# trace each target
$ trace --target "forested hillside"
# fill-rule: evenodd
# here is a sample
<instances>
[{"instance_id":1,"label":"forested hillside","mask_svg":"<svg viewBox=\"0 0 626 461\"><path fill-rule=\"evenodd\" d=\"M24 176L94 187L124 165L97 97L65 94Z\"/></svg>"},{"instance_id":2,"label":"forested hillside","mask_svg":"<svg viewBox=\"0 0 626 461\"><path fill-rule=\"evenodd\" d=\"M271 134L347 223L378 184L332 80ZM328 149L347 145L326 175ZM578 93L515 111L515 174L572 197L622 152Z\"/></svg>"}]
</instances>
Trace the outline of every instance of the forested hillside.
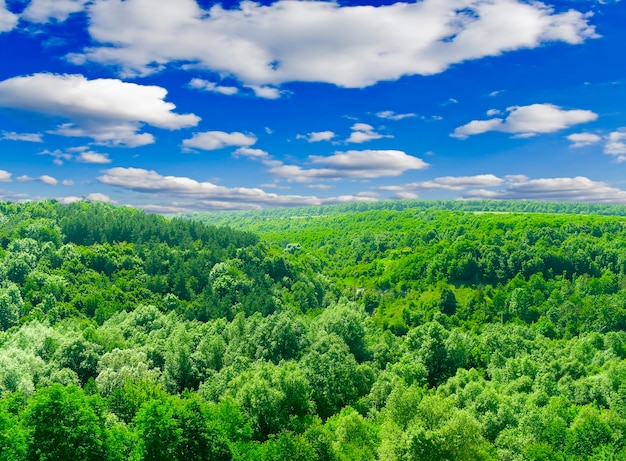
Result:
<instances>
[{"instance_id":1,"label":"forested hillside","mask_svg":"<svg viewBox=\"0 0 626 461\"><path fill-rule=\"evenodd\" d=\"M188 219L170 219L105 204L35 202L0 206L0 460L524 460L626 460L626 224L621 207L505 202L411 202L201 215Z\"/></svg>"}]
</instances>

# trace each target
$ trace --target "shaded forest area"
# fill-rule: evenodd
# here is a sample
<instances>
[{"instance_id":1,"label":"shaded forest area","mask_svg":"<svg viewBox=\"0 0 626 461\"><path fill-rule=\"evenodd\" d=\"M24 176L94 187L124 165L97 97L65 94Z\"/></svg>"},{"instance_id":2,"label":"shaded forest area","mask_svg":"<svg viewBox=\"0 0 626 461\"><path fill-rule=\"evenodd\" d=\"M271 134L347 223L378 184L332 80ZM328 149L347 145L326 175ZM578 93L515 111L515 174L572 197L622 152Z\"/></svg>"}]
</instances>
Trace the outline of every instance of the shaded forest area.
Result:
<instances>
[{"instance_id":1,"label":"shaded forest area","mask_svg":"<svg viewBox=\"0 0 626 461\"><path fill-rule=\"evenodd\" d=\"M522 202L401 202L198 215L169 219L107 204L0 203L0 460L434 460L626 460L626 224L621 206Z\"/></svg>"}]
</instances>

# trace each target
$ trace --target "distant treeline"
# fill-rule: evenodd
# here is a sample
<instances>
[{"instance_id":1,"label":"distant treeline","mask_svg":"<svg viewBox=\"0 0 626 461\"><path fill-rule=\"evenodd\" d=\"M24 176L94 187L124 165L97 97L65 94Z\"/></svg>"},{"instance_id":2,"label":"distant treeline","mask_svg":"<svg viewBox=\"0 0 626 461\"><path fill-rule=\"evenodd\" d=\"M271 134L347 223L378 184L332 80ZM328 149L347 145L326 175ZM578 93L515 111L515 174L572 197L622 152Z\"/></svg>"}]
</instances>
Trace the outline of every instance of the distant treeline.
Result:
<instances>
[{"instance_id":1,"label":"distant treeline","mask_svg":"<svg viewBox=\"0 0 626 461\"><path fill-rule=\"evenodd\" d=\"M227 223L233 218L250 218L302 217L379 210L387 210L400 211L412 209L417 210L440 210L478 212L579 214L614 216L626 216L626 205L573 202L553 202L518 200L384 200L382 201L360 202L315 206L282 208L270 208L255 210L244 210L181 214L180 216L208 222L212 224Z\"/></svg>"}]
</instances>

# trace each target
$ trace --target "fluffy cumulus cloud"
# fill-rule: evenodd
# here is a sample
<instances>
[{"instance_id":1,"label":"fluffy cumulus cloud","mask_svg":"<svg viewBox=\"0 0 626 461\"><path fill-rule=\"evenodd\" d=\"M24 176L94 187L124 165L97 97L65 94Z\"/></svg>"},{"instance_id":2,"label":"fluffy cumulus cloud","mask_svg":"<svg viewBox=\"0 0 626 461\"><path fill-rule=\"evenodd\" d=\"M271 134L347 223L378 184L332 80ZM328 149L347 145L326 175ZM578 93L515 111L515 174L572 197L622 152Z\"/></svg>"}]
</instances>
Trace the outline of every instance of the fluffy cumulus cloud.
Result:
<instances>
[{"instance_id":1,"label":"fluffy cumulus cloud","mask_svg":"<svg viewBox=\"0 0 626 461\"><path fill-rule=\"evenodd\" d=\"M11 12L6 8L6 4L5 0L0 0L0 33L5 32L11 31L17 24L19 17L15 14Z\"/></svg>"},{"instance_id":2,"label":"fluffy cumulus cloud","mask_svg":"<svg viewBox=\"0 0 626 461\"><path fill-rule=\"evenodd\" d=\"M62 22L66 20L69 15L82 11L89 0L32 0L22 14L22 18L35 23L45 23L51 20Z\"/></svg>"},{"instance_id":3,"label":"fluffy cumulus cloud","mask_svg":"<svg viewBox=\"0 0 626 461\"><path fill-rule=\"evenodd\" d=\"M320 180L358 179L369 179L393 176L398 176L409 170L420 170L425 168L429 165L421 159L397 150L352 150L344 152L337 152L330 156L309 156L307 161L315 167L306 168L296 165L289 165L274 161L267 172L291 182L310 182Z\"/></svg>"},{"instance_id":4,"label":"fluffy cumulus cloud","mask_svg":"<svg viewBox=\"0 0 626 461\"><path fill-rule=\"evenodd\" d=\"M507 114L506 118L494 118L486 120L474 120L455 129L451 136L460 139L465 139L472 135L480 134L491 131L511 133L518 137L529 137L541 133L551 133L574 125L593 121L599 118L597 114L588 110L566 110L552 104L533 104L526 106L513 106L506 109Z\"/></svg>"},{"instance_id":5,"label":"fluffy cumulus cloud","mask_svg":"<svg viewBox=\"0 0 626 461\"><path fill-rule=\"evenodd\" d=\"M312 132L305 135L297 135L297 139L305 139L310 143L324 141L330 141L337 136L333 131L321 131L319 132Z\"/></svg>"},{"instance_id":6,"label":"fluffy cumulus cloud","mask_svg":"<svg viewBox=\"0 0 626 461\"><path fill-rule=\"evenodd\" d=\"M608 135L606 143L604 149L605 154L615 156L618 162L626 161L626 128L622 128L622 129L612 132Z\"/></svg>"},{"instance_id":7,"label":"fluffy cumulus cloud","mask_svg":"<svg viewBox=\"0 0 626 461\"><path fill-rule=\"evenodd\" d=\"M112 162L112 161L107 154L100 153L92 151L85 151L77 155L75 159L76 161L81 163L100 164L107 164Z\"/></svg>"},{"instance_id":8,"label":"fluffy cumulus cloud","mask_svg":"<svg viewBox=\"0 0 626 461\"><path fill-rule=\"evenodd\" d=\"M191 138L183 141L183 148L190 149L215 150L227 147L238 146L250 146L256 143L257 139L253 134L246 134L239 132L233 132L229 133L220 131L209 131L207 132L195 133Z\"/></svg>"},{"instance_id":9,"label":"fluffy cumulus cloud","mask_svg":"<svg viewBox=\"0 0 626 461\"><path fill-rule=\"evenodd\" d=\"M164 205L172 212L182 210L252 208L280 206L298 206L315 205L348 201L370 201L374 199L370 196L345 196L325 198L320 198L313 196L291 195L282 195L267 192L259 188L251 188L239 187L231 188L217 185L210 182L202 182L187 177L169 176L162 175L155 171L138 168L118 168L107 169L97 180L101 183L137 192L149 194L154 199L175 200L170 204Z\"/></svg>"},{"instance_id":10,"label":"fluffy cumulus cloud","mask_svg":"<svg viewBox=\"0 0 626 461\"><path fill-rule=\"evenodd\" d=\"M530 179L522 175L507 177L505 187L499 190L477 189L466 192L463 197L469 199L516 199L550 201L573 201L618 204L626 204L626 191L611 186L605 182L592 180L581 176L575 177Z\"/></svg>"},{"instance_id":11,"label":"fluffy cumulus cloud","mask_svg":"<svg viewBox=\"0 0 626 461\"><path fill-rule=\"evenodd\" d=\"M601 137L595 134L591 133L584 132L582 133L575 133L567 136L567 139L572 142L571 147L576 148L584 147L590 145L595 144L601 141L602 139Z\"/></svg>"},{"instance_id":12,"label":"fluffy cumulus cloud","mask_svg":"<svg viewBox=\"0 0 626 461\"><path fill-rule=\"evenodd\" d=\"M0 170L0 182L11 182L12 173L9 172L5 170Z\"/></svg>"},{"instance_id":13,"label":"fluffy cumulus cloud","mask_svg":"<svg viewBox=\"0 0 626 461\"><path fill-rule=\"evenodd\" d=\"M481 174L483 175L453 177L453 176L440 177L430 180L399 185L387 186L381 187L381 190L396 192L397 198L417 198L416 192L426 189L438 189L454 191L462 190L479 187L485 188L498 186L505 182L504 180L492 174Z\"/></svg>"},{"instance_id":14,"label":"fluffy cumulus cloud","mask_svg":"<svg viewBox=\"0 0 626 461\"><path fill-rule=\"evenodd\" d=\"M271 86L257 85L246 85L246 87L252 90L256 97L267 99L277 99L281 97L281 95L286 93L275 87Z\"/></svg>"},{"instance_id":15,"label":"fluffy cumulus cloud","mask_svg":"<svg viewBox=\"0 0 626 461\"><path fill-rule=\"evenodd\" d=\"M418 2L400 2L389 5L341 6L338 2L281 0L267 5L244 0L237 8L224 9L218 3L204 11L195 0L100 0L88 6L89 29L94 45L68 57L75 63L90 61L119 67L124 75L146 75L176 63L190 69L209 70L216 75L232 76L261 96L274 97L280 95L275 86L291 81L325 82L344 87L365 87L384 80L393 80L406 75L429 75L442 72L453 64L519 49L537 47L550 42L580 43L596 35L587 15L575 10L556 12L544 3L518 0L425 0Z\"/></svg>"},{"instance_id":16,"label":"fluffy cumulus cloud","mask_svg":"<svg viewBox=\"0 0 626 461\"><path fill-rule=\"evenodd\" d=\"M41 73L28 76L15 77L0 82L0 106L56 117L66 121L50 132L65 136L88 137L101 144L132 147L154 143L153 134L140 132L144 124L171 130L196 126L200 119L195 114L178 114L174 112L175 105L164 100L168 91L161 87L141 85L124 82L118 79L100 79L90 80L81 75L61 75Z\"/></svg>"}]
</instances>

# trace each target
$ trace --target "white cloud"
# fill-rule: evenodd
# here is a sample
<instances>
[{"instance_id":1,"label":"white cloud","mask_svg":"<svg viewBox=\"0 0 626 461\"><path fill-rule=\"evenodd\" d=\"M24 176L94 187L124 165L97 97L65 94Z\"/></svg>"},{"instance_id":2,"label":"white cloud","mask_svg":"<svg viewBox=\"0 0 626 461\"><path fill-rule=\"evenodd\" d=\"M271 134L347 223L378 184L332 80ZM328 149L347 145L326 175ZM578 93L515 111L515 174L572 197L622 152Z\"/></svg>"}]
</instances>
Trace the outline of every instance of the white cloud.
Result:
<instances>
[{"instance_id":1,"label":"white cloud","mask_svg":"<svg viewBox=\"0 0 626 461\"><path fill-rule=\"evenodd\" d=\"M81 152L75 159L76 161L81 163L100 164L107 164L112 162L108 155L91 151L87 151L85 152Z\"/></svg>"},{"instance_id":2,"label":"white cloud","mask_svg":"<svg viewBox=\"0 0 626 461\"><path fill-rule=\"evenodd\" d=\"M497 109L489 109L486 113L487 116L493 116L501 113L501 111Z\"/></svg>"},{"instance_id":3,"label":"white cloud","mask_svg":"<svg viewBox=\"0 0 626 461\"><path fill-rule=\"evenodd\" d=\"M372 126L368 124L364 123L356 123L350 128L353 130L349 138L344 142L349 143L362 143L373 140L392 137L391 135L384 135L376 132Z\"/></svg>"},{"instance_id":4,"label":"white cloud","mask_svg":"<svg viewBox=\"0 0 626 461\"><path fill-rule=\"evenodd\" d=\"M312 132L305 135L297 135L297 139L305 139L310 143L324 141L330 141L337 136L333 131L322 131L320 132Z\"/></svg>"},{"instance_id":5,"label":"white cloud","mask_svg":"<svg viewBox=\"0 0 626 461\"><path fill-rule=\"evenodd\" d=\"M401 191L396 194L395 195L397 199L404 200L415 200L419 198L419 195L415 193L403 191Z\"/></svg>"},{"instance_id":6,"label":"white cloud","mask_svg":"<svg viewBox=\"0 0 626 461\"><path fill-rule=\"evenodd\" d=\"M530 179L525 176L508 176L506 188L499 190L489 190L481 189L469 191L462 196L467 199L516 199L550 201L573 201L622 204L626 204L626 191L613 187L602 181L594 181L586 177L579 176L575 177Z\"/></svg>"},{"instance_id":7,"label":"white cloud","mask_svg":"<svg viewBox=\"0 0 626 461\"><path fill-rule=\"evenodd\" d=\"M5 170L0 170L0 182L11 182L12 173L8 172Z\"/></svg>"},{"instance_id":8,"label":"white cloud","mask_svg":"<svg viewBox=\"0 0 626 461\"><path fill-rule=\"evenodd\" d=\"M86 195L85 195L84 199L90 201L95 202L116 203L118 202L116 201L111 199L108 195L101 193L91 193Z\"/></svg>"},{"instance_id":9,"label":"white cloud","mask_svg":"<svg viewBox=\"0 0 626 461\"><path fill-rule=\"evenodd\" d=\"M103 164L111 163L111 159L105 154L99 153L91 150L85 146L70 148L64 151L57 149L53 151L47 150L47 149L39 153L39 155L48 155L53 157L53 163L59 165L63 165L65 161L75 161L80 163Z\"/></svg>"},{"instance_id":10,"label":"white cloud","mask_svg":"<svg viewBox=\"0 0 626 461\"><path fill-rule=\"evenodd\" d=\"M383 119L393 120L394 121L398 121L407 118L416 117L417 114L413 113L396 114L394 111L382 111L377 113L376 112L376 116Z\"/></svg>"},{"instance_id":11,"label":"white cloud","mask_svg":"<svg viewBox=\"0 0 626 461\"><path fill-rule=\"evenodd\" d=\"M453 177L453 176L439 177L431 180L392 186L386 186L379 188L382 190L397 192L399 194L409 194L426 189L439 189L455 191L456 190L462 190L475 187L494 187L502 184L504 180L492 174L481 174L483 175Z\"/></svg>"},{"instance_id":12,"label":"white cloud","mask_svg":"<svg viewBox=\"0 0 626 461\"><path fill-rule=\"evenodd\" d=\"M82 11L89 0L32 0L22 14L22 18L34 23L45 23L53 20L61 22L65 21L70 14L76 13Z\"/></svg>"},{"instance_id":13,"label":"white cloud","mask_svg":"<svg viewBox=\"0 0 626 461\"><path fill-rule=\"evenodd\" d=\"M252 90L257 97L267 99L276 99L280 98L283 93L282 91L275 87L270 86L256 85L247 85L246 87Z\"/></svg>"},{"instance_id":14,"label":"white cloud","mask_svg":"<svg viewBox=\"0 0 626 461\"><path fill-rule=\"evenodd\" d=\"M6 7L5 0L0 0L0 33L11 31L18 23L19 17L15 14L9 11Z\"/></svg>"},{"instance_id":15,"label":"white cloud","mask_svg":"<svg viewBox=\"0 0 626 461\"><path fill-rule=\"evenodd\" d=\"M261 149L257 149L246 147L239 147L233 154L234 157L244 157L257 160L264 160L270 158L269 154L265 151Z\"/></svg>"},{"instance_id":16,"label":"white cloud","mask_svg":"<svg viewBox=\"0 0 626 461\"><path fill-rule=\"evenodd\" d=\"M57 149L53 151L47 149L39 153L39 155L50 155L53 159L53 163L57 165L63 165L64 161L68 161L72 159L73 155L67 152L62 151Z\"/></svg>"},{"instance_id":17,"label":"white cloud","mask_svg":"<svg viewBox=\"0 0 626 461\"><path fill-rule=\"evenodd\" d=\"M622 129L612 132L608 136L607 142L604 147L604 154L616 156L617 161L620 162L626 161L626 129Z\"/></svg>"},{"instance_id":18,"label":"white cloud","mask_svg":"<svg viewBox=\"0 0 626 461\"><path fill-rule=\"evenodd\" d=\"M317 180L366 179L393 176L398 176L409 170L418 170L426 168L428 164L422 160L397 150L365 150L361 151L351 150L344 152L337 152L330 156L309 156L308 159L311 164L320 166L316 168L303 168L297 165L286 165L279 162L268 170L270 174L283 178L291 182L309 182Z\"/></svg>"},{"instance_id":19,"label":"white cloud","mask_svg":"<svg viewBox=\"0 0 626 461\"><path fill-rule=\"evenodd\" d=\"M38 180L45 184L50 185L56 185L58 184L58 180L55 178L51 176L47 175L43 175L39 177Z\"/></svg>"},{"instance_id":20,"label":"white cloud","mask_svg":"<svg viewBox=\"0 0 626 461\"><path fill-rule=\"evenodd\" d=\"M370 125L365 123L356 123L352 125L351 129L354 131L371 131L374 129L373 126Z\"/></svg>"},{"instance_id":21,"label":"white cloud","mask_svg":"<svg viewBox=\"0 0 626 461\"><path fill-rule=\"evenodd\" d=\"M260 188L266 188L282 190L287 190L291 188L289 186L285 186L275 183L267 183L259 185Z\"/></svg>"},{"instance_id":22,"label":"white cloud","mask_svg":"<svg viewBox=\"0 0 626 461\"><path fill-rule=\"evenodd\" d=\"M194 78L189 82L189 87L203 91L217 93L227 95L253 95L259 98L268 99L277 99L287 92L285 92L274 86L260 85L244 85L241 89L235 86L227 85L221 85L217 83L198 78Z\"/></svg>"},{"instance_id":23,"label":"white cloud","mask_svg":"<svg viewBox=\"0 0 626 461\"><path fill-rule=\"evenodd\" d=\"M318 205L326 203L336 203L346 201L371 201L372 197L356 196L347 196L324 198L320 198L313 196L289 195L282 195L267 192L259 188L246 188L242 187L230 188L216 185L210 182L202 182L186 177L164 176L154 171L137 168L118 168L107 169L97 180L101 183L137 192L149 194L153 197L176 201L172 203L158 205L169 207L189 209L234 209L285 206L295 206Z\"/></svg>"},{"instance_id":24,"label":"white cloud","mask_svg":"<svg viewBox=\"0 0 626 461\"><path fill-rule=\"evenodd\" d=\"M2 131L1 133L0 140L22 141L27 142L34 142L39 143L43 142L42 135L38 133L21 133Z\"/></svg>"},{"instance_id":25,"label":"white cloud","mask_svg":"<svg viewBox=\"0 0 626 461\"><path fill-rule=\"evenodd\" d=\"M576 148L582 147L590 145L595 144L601 141L601 137L595 134L591 133L584 132L582 133L577 133L569 135L565 138L572 142L571 147Z\"/></svg>"},{"instance_id":26,"label":"white cloud","mask_svg":"<svg viewBox=\"0 0 626 461\"><path fill-rule=\"evenodd\" d=\"M578 124L593 121L599 118L597 114L588 110L565 110L553 104L534 104L526 106L513 106L506 109L509 115L505 118L495 118L487 120L475 120L455 129L451 136L460 139L465 139L472 135L493 131L511 133L518 137L529 137L541 133L551 133Z\"/></svg>"},{"instance_id":27,"label":"white cloud","mask_svg":"<svg viewBox=\"0 0 626 461\"><path fill-rule=\"evenodd\" d=\"M275 159L266 152L259 149L239 148L233 155L246 157L258 160L268 168L267 172L276 177L292 182L305 183L320 180L336 181L343 179L369 179L390 176L398 176L407 171L427 168L429 165L421 159L397 150L372 150L337 152L330 156L320 156L312 155L307 158L307 163L315 167L307 168L297 165L291 165Z\"/></svg>"},{"instance_id":28,"label":"white cloud","mask_svg":"<svg viewBox=\"0 0 626 461\"><path fill-rule=\"evenodd\" d=\"M307 188L321 190L328 190L333 188L333 186L326 184L310 184L306 186Z\"/></svg>"},{"instance_id":29,"label":"white cloud","mask_svg":"<svg viewBox=\"0 0 626 461\"><path fill-rule=\"evenodd\" d=\"M118 124L107 124L99 125L85 120L80 123L88 125L83 127L70 123L61 124L54 130L49 131L49 133L68 137L85 137L93 139L96 144L110 146L120 146L132 148L152 144L156 141L154 137L151 133L136 133L140 128L139 124L130 122Z\"/></svg>"},{"instance_id":30,"label":"white cloud","mask_svg":"<svg viewBox=\"0 0 626 461\"><path fill-rule=\"evenodd\" d=\"M42 175L38 177L34 178L26 175L22 175L17 178L17 180L21 182L25 182L38 181L48 185L53 185L53 186L58 184L58 180L55 178L51 176L47 175Z\"/></svg>"},{"instance_id":31,"label":"white cloud","mask_svg":"<svg viewBox=\"0 0 626 461\"><path fill-rule=\"evenodd\" d=\"M62 183L63 186L73 186L74 184L75 183L71 180L63 180Z\"/></svg>"},{"instance_id":32,"label":"white cloud","mask_svg":"<svg viewBox=\"0 0 626 461\"><path fill-rule=\"evenodd\" d=\"M220 131L207 131L209 132L194 133L192 137L183 141L183 147L188 148L195 148L205 150L217 150L225 147L238 146L249 146L255 144L257 139L254 135L241 133L242 132L233 132L229 133Z\"/></svg>"},{"instance_id":33,"label":"white cloud","mask_svg":"<svg viewBox=\"0 0 626 461\"><path fill-rule=\"evenodd\" d=\"M64 205L68 205L69 204L78 202L84 199L80 198L82 197L72 196L68 196L64 197L57 197L56 200L60 203Z\"/></svg>"},{"instance_id":34,"label":"white cloud","mask_svg":"<svg viewBox=\"0 0 626 461\"><path fill-rule=\"evenodd\" d=\"M212 82L197 78L195 78L190 81L189 86L192 88L197 89L203 91L212 92L227 95L236 95L239 91L238 87L220 85Z\"/></svg>"},{"instance_id":35,"label":"white cloud","mask_svg":"<svg viewBox=\"0 0 626 461\"><path fill-rule=\"evenodd\" d=\"M295 81L326 82L345 87L364 87L385 80L394 80L405 75L429 75L442 72L453 64L524 48L534 48L553 41L576 44L597 36L586 15L573 9L559 13L542 3L517 0L434 0L378 6L341 6L335 2L309 1L280 1L265 5L248 1L241 3L238 8L225 9L218 4L205 11L193 0L108 0L95 2L89 8L89 30L95 45L69 57L76 63L88 61L120 66L124 74L145 75L162 69L171 64L185 64L186 68L208 70L222 76L232 76L253 89Z\"/></svg>"},{"instance_id":36,"label":"white cloud","mask_svg":"<svg viewBox=\"0 0 626 461\"><path fill-rule=\"evenodd\" d=\"M80 197L74 196L59 197L55 199L62 204L69 204L81 201L102 202L110 203L114 204L119 203L112 199L107 195L102 193L90 193Z\"/></svg>"},{"instance_id":37,"label":"white cloud","mask_svg":"<svg viewBox=\"0 0 626 461\"><path fill-rule=\"evenodd\" d=\"M153 143L155 138L150 134L139 132L143 124L173 130L197 125L200 119L194 114L174 114L175 105L164 101L168 91L158 86L148 86L129 83L116 79L101 79L89 80L81 75L59 75L42 73L29 76L11 78L0 82L0 107L6 107L43 114L69 120L50 132L65 136L89 137L101 144L133 147Z\"/></svg>"}]
</instances>

